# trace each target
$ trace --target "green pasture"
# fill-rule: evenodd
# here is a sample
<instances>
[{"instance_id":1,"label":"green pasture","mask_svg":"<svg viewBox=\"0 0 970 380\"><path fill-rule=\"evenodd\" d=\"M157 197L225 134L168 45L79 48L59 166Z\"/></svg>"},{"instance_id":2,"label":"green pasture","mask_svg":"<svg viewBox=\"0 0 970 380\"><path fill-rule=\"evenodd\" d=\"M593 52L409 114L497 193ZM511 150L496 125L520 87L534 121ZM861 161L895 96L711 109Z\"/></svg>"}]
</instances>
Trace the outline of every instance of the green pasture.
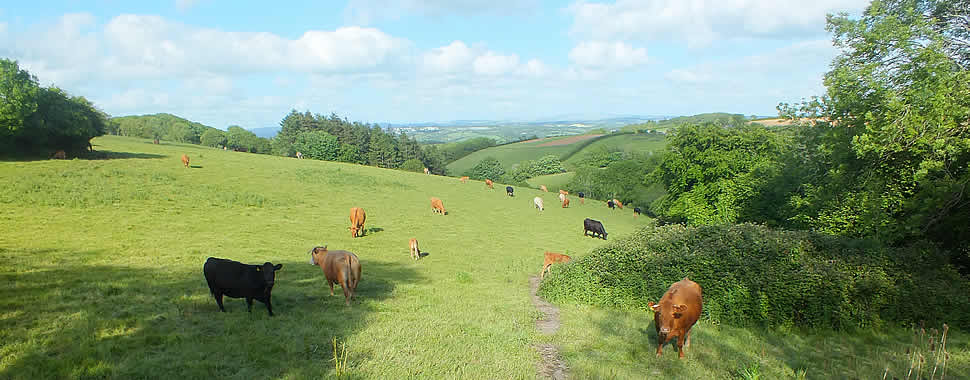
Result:
<instances>
[{"instance_id":1,"label":"green pasture","mask_svg":"<svg viewBox=\"0 0 970 380\"><path fill-rule=\"evenodd\" d=\"M565 145L547 146L541 147L539 145L565 138L572 137L571 136L540 139L536 141L515 143L487 148L470 154L447 165L448 174L459 176L479 163L479 162L487 157L493 157L497 159L506 170L510 170L514 165L526 160L535 160L547 155L552 155L561 156L569 152L574 149L577 143Z\"/></svg>"},{"instance_id":2,"label":"green pasture","mask_svg":"<svg viewBox=\"0 0 970 380\"><path fill-rule=\"evenodd\" d=\"M146 140L109 136L93 140L102 160L0 161L0 363L0 379L95 378L264 379L336 378L333 341L338 342L337 358L346 363L338 376L355 379L533 379L539 357L532 346L546 342L558 343L573 378L740 378L756 366L762 378L787 378L803 373L809 378L881 378L888 364L895 370L905 362L904 348L911 340L906 330L890 328L850 333L781 331L698 324L687 360L679 361L670 345L662 358L655 358L651 316L641 312L562 304L562 329L553 337L537 334L534 323L539 316L529 299L528 277L538 273L546 249L581 257L604 241L582 236L583 217L602 220L612 241L650 223L647 217L633 218L630 210L611 210L594 200L563 210L554 194L519 188L511 199L499 184L492 191L479 182L354 165L222 151L193 145L153 144ZM227 313L220 313L208 292L201 266L209 255L251 263L282 263L273 293L274 318L259 301L248 314L243 299L226 299ZM310 265L307 251L317 244L357 252L363 267L357 302L346 308L341 294L331 297L320 269ZM951 328L947 379L970 378L966 325ZM367 210L366 235L350 238L348 211L356 205ZM428 255L417 261L410 260L407 242L413 236ZM441 198L449 215L432 214L429 197ZM542 213L531 206L533 196L541 195L549 207ZM189 154L192 168L183 168L179 156Z\"/></svg>"},{"instance_id":3,"label":"green pasture","mask_svg":"<svg viewBox=\"0 0 970 380\"><path fill-rule=\"evenodd\" d=\"M537 189L541 185L545 185L551 192L558 192L559 189L566 189L565 185L575 176L575 172L567 172L565 173L553 174L534 177L525 181L530 185Z\"/></svg>"},{"instance_id":4,"label":"green pasture","mask_svg":"<svg viewBox=\"0 0 970 380\"><path fill-rule=\"evenodd\" d=\"M647 152L659 152L663 150L666 144L664 135L654 134L640 134L608 136L598 139L574 154L568 157L563 163L568 169L574 168L581 163L587 153L603 150L610 151L621 151L627 153L649 154Z\"/></svg>"}]
</instances>

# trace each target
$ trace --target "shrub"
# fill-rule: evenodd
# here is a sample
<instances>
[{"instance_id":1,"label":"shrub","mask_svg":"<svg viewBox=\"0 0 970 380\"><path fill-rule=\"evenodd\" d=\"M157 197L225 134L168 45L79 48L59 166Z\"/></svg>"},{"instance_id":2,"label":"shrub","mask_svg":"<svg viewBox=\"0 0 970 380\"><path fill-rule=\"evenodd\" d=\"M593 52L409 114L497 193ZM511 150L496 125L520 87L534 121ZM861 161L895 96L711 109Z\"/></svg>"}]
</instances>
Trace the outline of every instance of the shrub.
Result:
<instances>
[{"instance_id":1,"label":"shrub","mask_svg":"<svg viewBox=\"0 0 970 380\"><path fill-rule=\"evenodd\" d=\"M412 158L405 161L402 164L399 168L401 170L422 173L424 168L424 164L420 160Z\"/></svg>"},{"instance_id":2,"label":"shrub","mask_svg":"<svg viewBox=\"0 0 970 380\"><path fill-rule=\"evenodd\" d=\"M505 170L497 159L493 157L486 157L475 166L464 173L463 175L468 176L472 179L479 180L490 179L497 180L505 174Z\"/></svg>"},{"instance_id":3,"label":"shrub","mask_svg":"<svg viewBox=\"0 0 970 380\"><path fill-rule=\"evenodd\" d=\"M948 266L932 246L915 246L904 249L886 248L873 241L850 239L800 231L780 231L757 225L744 224L727 226L686 227L679 225L642 229L629 238L618 240L595 250L588 256L563 266L546 277L539 290L542 297L559 302L572 302L647 310L646 302L659 300L670 284L687 277L701 285L704 292L703 318L714 323L825 327L844 329L888 322L904 323L916 321L962 323L970 322L970 303L966 296L970 290L967 279Z\"/></svg>"}]
</instances>

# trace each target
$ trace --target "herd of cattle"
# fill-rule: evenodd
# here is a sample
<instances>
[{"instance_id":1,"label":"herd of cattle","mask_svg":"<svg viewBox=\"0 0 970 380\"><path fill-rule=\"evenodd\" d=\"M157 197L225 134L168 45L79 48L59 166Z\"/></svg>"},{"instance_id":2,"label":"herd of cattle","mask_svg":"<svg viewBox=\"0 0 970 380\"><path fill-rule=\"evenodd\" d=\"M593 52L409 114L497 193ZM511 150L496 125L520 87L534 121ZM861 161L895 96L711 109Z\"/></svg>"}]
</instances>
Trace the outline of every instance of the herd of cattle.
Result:
<instances>
[{"instance_id":1,"label":"herd of cattle","mask_svg":"<svg viewBox=\"0 0 970 380\"><path fill-rule=\"evenodd\" d=\"M226 259L209 257L204 264L203 273L211 293L221 311L225 312L222 297L245 298L248 312L252 311L253 299L266 304L269 315L273 316L271 294L275 281L275 272L282 268L282 264L264 263L260 265L250 265ZM680 359L684 357L684 347L690 345L690 330L700 316L702 308L702 291L700 285L686 278L672 285L657 303L649 302L648 306L653 310L658 339L657 357L662 354L662 346L675 337ZM361 263L354 253L343 250L328 250L327 246L317 246L308 251L310 264L321 268L330 288L330 296L334 295L334 284L339 284L344 294L346 306L350 305L361 277ZM362 208L354 207L350 209L350 231L353 238L363 236L366 214ZM543 265L539 275L540 281L553 264L570 262L571 256L545 251ZM607 233L601 221L585 218L584 223L584 236L600 237L606 241ZM448 215L440 198L431 197L431 206L433 213ZM421 255L417 239L411 238L409 242L410 257L417 260ZM560 190L559 198L563 209L569 206L568 191ZM606 203L610 209L623 208L623 204L614 198ZM544 210L542 197L534 197L534 205L540 211ZM508 197L514 197L514 188L508 185L506 189ZM188 155L182 155L183 166L189 167ZM580 202L584 203L585 194L579 191ZM487 179L485 183L489 188L493 188L493 182ZM638 206L634 211L634 218L641 213ZM469 177L461 177L460 182L465 183ZM548 191L543 184L541 190Z\"/></svg>"}]
</instances>

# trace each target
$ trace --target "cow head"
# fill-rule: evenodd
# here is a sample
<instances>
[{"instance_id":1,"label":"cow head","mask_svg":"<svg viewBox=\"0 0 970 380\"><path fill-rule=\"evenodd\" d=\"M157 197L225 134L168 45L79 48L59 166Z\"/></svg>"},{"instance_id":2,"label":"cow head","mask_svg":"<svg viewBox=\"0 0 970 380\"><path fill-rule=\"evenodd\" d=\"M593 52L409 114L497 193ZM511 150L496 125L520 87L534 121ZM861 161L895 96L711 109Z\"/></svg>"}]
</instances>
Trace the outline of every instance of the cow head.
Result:
<instances>
[{"instance_id":1,"label":"cow head","mask_svg":"<svg viewBox=\"0 0 970 380\"><path fill-rule=\"evenodd\" d=\"M326 255L327 250L327 246L322 246L324 247L317 246L312 249L308 252L310 255L310 264L313 265L317 265L316 258L317 255L322 255L320 256Z\"/></svg>"},{"instance_id":2,"label":"cow head","mask_svg":"<svg viewBox=\"0 0 970 380\"><path fill-rule=\"evenodd\" d=\"M358 230L359 230L356 225L351 225L353 226L348 227L352 234L352 237L357 237Z\"/></svg>"},{"instance_id":3,"label":"cow head","mask_svg":"<svg viewBox=\"0 0 970 380\"><path fill-rule=\"evenodd\" d=\"M671 301L663 301L659 304L655 304L654 302L649 302L648 306L653 310L655 314L654 318L658 333L662 336L667 334L675 324L676 320L681 318L683 314L688 310L688 306L685 304L675 304Z\"/></svg>"},{"instance_id":4,"label":"cow head","mask_svg":"<svg viewBox=\"0 0 970 380\"><path fill-rule=\"evenodd\" d=\"M265 262L265 263L257 267L257 271L261 273L265 282L267 291L272 288L275 282L275 271L281 270L282 264L278 264L274 266L271 262Z\"/></svg>"}]
</instances>

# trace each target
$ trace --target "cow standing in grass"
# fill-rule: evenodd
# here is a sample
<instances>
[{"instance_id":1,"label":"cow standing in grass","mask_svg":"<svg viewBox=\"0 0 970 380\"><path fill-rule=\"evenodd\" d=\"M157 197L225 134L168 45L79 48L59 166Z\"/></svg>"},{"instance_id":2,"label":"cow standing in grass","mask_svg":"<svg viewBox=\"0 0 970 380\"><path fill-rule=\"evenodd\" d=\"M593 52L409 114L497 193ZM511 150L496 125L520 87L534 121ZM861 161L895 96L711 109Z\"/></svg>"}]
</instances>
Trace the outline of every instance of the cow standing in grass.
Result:
<instances>
[{"instance_id":1,"label":"cow standing in grass","mask_svg":"<svg viewBox=\"0 0 970 380\"><path fill-rule=\"evenodd\" d=\"M441 200L440 199L435 197L430 197L431 203L432 211L436 213L440 213L442 215L446 215L446 211Z\"/></svg>"},{"instance_id":2,"label":"cow standing in grass","mask_svg":"<svg viewBox=\"0 0 970 380\"><path fill-rule=\"evenodd\" d=\"M469 177L467 176L463 176L459 178L462 183L466 183L469 179Z\"/></svg>"},{"instance_id":3,"label":"cow standing in grass","mask_svg":"<svg viewBox=\"0 0 970 380\"><path fill-rule=\"evenodd\" d=\"M430 174L430 172L428 168L426 167L423 168L424 174L428 175L426 174Z\"/></svg>"},{"instance_id":4,"label":"cow standing in grass","mask_svg":"<svg viewBox=\"0 0 970 380\"><path fill-rule=\"evenodd\" d=\"M612 200L608 200L607 203L608 208L612 209L611 210L615 209L615 205Z\"/></svg>"},{"instance_id":5,"label":"cow standing in grass","mask_svg":"<svg viewBox=\"0 0 970 380\"><path fill-rule=\"evenodd\" d=\"M420 252L416 238L411 238L409 241L409 248L411 257L416 260L420 257Z\"/></svg>"},{"instance_id":6,"label":"cow standing in grass","mask_svg":"<svg viewBox=\"0 0 970 380\"><path fill-rule=\"evenodd\" d=\"M568 208L570 203L570 201L568 198L564 198L561 203L563 209L564 208Z\"/></svg>"},{"instance_id":7,"label":"cow standing in grass","mask_svg":"<svg viewBox=\"0 0 970 380\"><path fill-rule=\"evenodd\" d=\"M600 221L594 220L587 217L584 221L584 236L588 236L587 233L591 234L594 239L598 233L605 241L607 238L607 234L604 227Z\"/></svg>"},{"instance_id":8,"label":"cow standing in grass","mask_svg":"<svg viewBox=\"0 0 970 380\"><path fill-rule=\"evenodd\" d=\"M189 157L185 154L183 154L181 158L181 160L185 168L187 168L191 165L189 165L190 160Z\"/></svg>"},{"instance_id":9,"label":"cow standing in grass","mask_svg":"<svg viewBox=\"0 0 970 380\"><path fill-rule=\"evenodd\" d=\"M510 197L514 197L514 191L513 187L509 186L506 187L507 193L507 195Z\"/></svg>"},{"instance_id":10,"label":"cow standing in grass","mask_svg":"<svg viewBox=\"0 0 970 380\"><path fill-rule=\"evenodd\" d=\"M362 208L356 207L350 208L350 219L351 225L349 228L354 238L364 235L364 226L366 218L366 214Z\"/></svg>"},{"instance_id":11,"label":"cow standing in grass","mask_svg":"<svg viewBox=\"0 0 970 380\"><path fill-rule=\"evenodd\" d=\"M251 312L253 299L263 302L267 307L269 315L273 316L271 301L271 292L275 282L275 271L281 270L282 264L273 265L270 261L260 265L249 265L231 260L209 257L204 264L203 272L211 293L216 301L220 311L225 312L223 301L223 296L246 299L248 312Z\"/></svg>"},{"instance_id":12,"label":"cow standing in grass","mask_svg":"<svg viewBox=\"0 0 970 380\"><path fill-rule=\"evenodd\" d=\"M582 192L578 192L578 196L581 201L581 204L584 204L585 194Z\"/></svg>"},{"instance_id":13,"label":"cow standing in grass","mask_svg":"<svg viewBox=\"0 0 970 380\"><path fill-rule=\"evenodd\" d=\"M701 286L685 277L684 279L671 285L657 304L649 301L648 306L655 312L654 321L657 334L658 344L656 355L661 357L663 345L676 336L680 360L685 357L684 348L690 345L690 330L701 314L703 305Z\"/></svg>"},{"instance_id":14,"label":"cow standing in grass","mask_svg":"<svg viewBox=\"0 0 970 380\"><path fill-rule=\"evenodd\" d=\"M639 207L635 207L634 210L634 216L635 218L641 214L642 212L641 208Z\"/></svg>"},{"instance_id":15,"label":"cow standing in grass","mask_svg":"<svg viewBox=\"0 0 970 380\"><path fill-rule=\"evenodd\" d=\"M345 302L348 307L351 301L355 296L355 291L361 277L361 266L358 258L354 253L342 250L328 251L327 246L322 247L318 246L310 250L310 264L319 266L323 271L330 287L330 295L334 296L333 289L335 283L341 285L345 298Z\"/></svg>"},{"instance_id":16,"label":"cow standing in grass","mask_svg":"<svg viewBox=\"0 0 970 380\"><path fill-rule=\"evenodd\" d=\"M544 262L542 270L540 272L540 280L544 279L544 274L548 271L552 264L557 263L566 263L570 261L571 257L567 255L551 252L544 252Z\"/></svg>"},{"instance_id":17,"label":"cow standing in grass","mask_svg":"<svg viewBox=\"0 0 970 380\"><path fill-rule=\"evenodd\" d=\"M534 199L534 203L535 207L541 211L545 210L544 209L543 202L542 198L538 197L535 197Z\"/></svg>"},{"instance_id":18,"label":"cow standing in grass","mask_svg":"<svg viewBox=\"0 0 970 380\"><path fill-rule=\"evenodd\" d=\"M490 189L494 189L493 185L493 181L489 179L487 179L486 178L485 183Z\"/></svg>"}]
</instances>

